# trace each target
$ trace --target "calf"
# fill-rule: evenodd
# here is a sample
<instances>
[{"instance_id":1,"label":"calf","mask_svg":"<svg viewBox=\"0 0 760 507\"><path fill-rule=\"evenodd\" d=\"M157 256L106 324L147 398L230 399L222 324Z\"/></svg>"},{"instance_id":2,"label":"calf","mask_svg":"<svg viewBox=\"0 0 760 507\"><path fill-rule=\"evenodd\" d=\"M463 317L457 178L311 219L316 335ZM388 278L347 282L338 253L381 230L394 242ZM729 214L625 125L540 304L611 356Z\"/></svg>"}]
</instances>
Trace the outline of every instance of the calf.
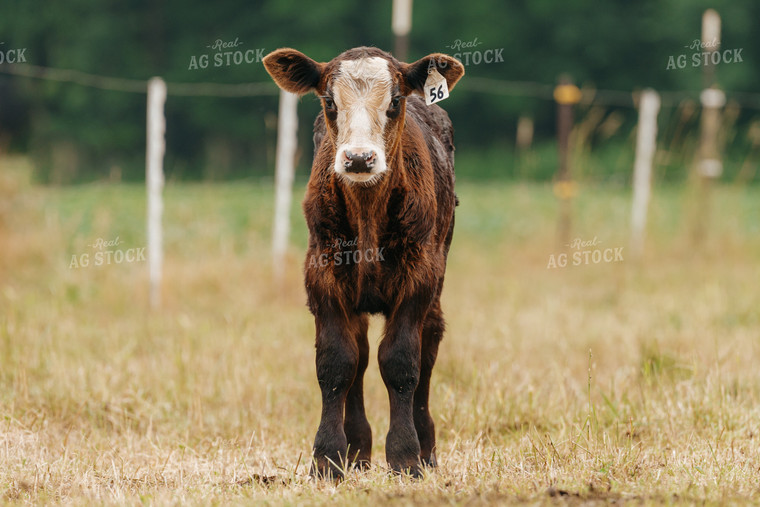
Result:
<instances>
[{"instance_id":1,"label":"calf","mask_svg":"<svg viewBox=\"0 0 760 507\"><path fill-rule=\"evenodd\" d=\"M446 112L436 105L426 106L421 97L429 75L443 77L451 90L465 72L461 63L444 54L432 54L409 65L376 48L362 47L348 50L327 63L319 63L292 49L279 49L264 57L263 64L280 88L298 95L313 91L321 98L322 109L314 125L315 156L303 205L309 236L304 276L309 308L316 321L316 372L322 395L321 421L314 441L312 475L342 477L341 462L355 461L364 468L370 464L372 439L363 401L363 377L368 364L368 314L382 313L386 320L384 336L378 348L379 367L390 399L390 425L386 440L386 459L393 470L419 476L424 465L436 466L434 425L428 409L430 377L444 329L440 300L447 256L453 233L455 205L453 128Z\"/></svg>"}]
</instances>

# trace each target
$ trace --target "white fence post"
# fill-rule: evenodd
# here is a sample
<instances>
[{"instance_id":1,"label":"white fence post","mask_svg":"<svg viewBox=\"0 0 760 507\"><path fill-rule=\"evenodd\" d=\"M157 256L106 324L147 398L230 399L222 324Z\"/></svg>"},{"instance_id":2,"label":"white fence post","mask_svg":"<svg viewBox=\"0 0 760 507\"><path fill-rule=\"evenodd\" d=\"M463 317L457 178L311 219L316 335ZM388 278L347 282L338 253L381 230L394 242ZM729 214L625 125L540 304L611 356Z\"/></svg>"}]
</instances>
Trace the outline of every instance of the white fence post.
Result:
<instances>
[{"instance_id":1,"label":"white fence post","mask_svg":"<svg viewBox=\"0 0 760 507\"><path fill-rule=\"evenodd\" d=\"M393 0L392 5L392 31L394 35L394 56L401 61L406 61L408 57L409 35L412 24L412 0Z\"/></svg>"},{"instance_id":2,"label":"white fence post","mask_svg":"<svg viewBox=\"0 0 760 507\"><path fill-rule=\"evenodd\" d=\"M147 137L146 160L147 212L147 241L149 280L150 286L149 293L150 307L156 309L160 304L160 286L162 275L163 252L162 248L162 214L163 210L162 193L164 184L163 161L165 150L165 131L166 125L164 113L164 109L167 93L166 83L159 77L154 77L148 83L147 106Z\"/></svg>"},{"instance_id":3,"label":"white fence post","mask_svg":"<svg viewBox=\"0 0 760 507\"><path fill-rule=\"evenodd\" d=\"M272 241L273 269L275 280L279 282L283 279L290 224L289 216L292 196L292 189L295 167L295 156L297 145L297 95L281 90L279 102L278 127L276 154L275 199L275 210Z\"/></svg>"},{"instance_id":4,"label":"white fence post","mask_svg":"<svg viewBox=\"0 0 760 507\"><path fill-rule=\"evenodd\" d=\"M641 93L639 107L639 120L637 130L636 151L635 155L633 185L632 224L631 249L634 259L639 259L643 253L644 233L651 190L651 178L653 161L656 150L657 118L660 107L660 98L657 92L651 89L646 89Z\"/></svg>"}]
</instances>

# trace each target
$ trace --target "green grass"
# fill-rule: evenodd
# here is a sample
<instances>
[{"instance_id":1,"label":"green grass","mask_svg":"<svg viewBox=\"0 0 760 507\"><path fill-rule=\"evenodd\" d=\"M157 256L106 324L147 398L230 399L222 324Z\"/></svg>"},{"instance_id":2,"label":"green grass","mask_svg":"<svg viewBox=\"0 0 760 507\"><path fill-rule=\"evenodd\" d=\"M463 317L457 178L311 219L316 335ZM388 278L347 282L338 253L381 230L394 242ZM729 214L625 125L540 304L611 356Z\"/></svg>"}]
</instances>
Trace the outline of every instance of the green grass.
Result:
<instances>
[{"instance_id":1,"label":"green grass","mask_svg":"<svg viewBox=\"0 0 760 507\"><path fill-rule=\"evenodd\" d=\"M549 184L458 182L460 202L443 300L448 327L433 377L431 408L438 432L439 469L417 482L387 474L382 447L389 420L387 398L373 354L366 380L367 411L374 435L373 468L334 486L308 479L309 450L319 419L319 392L314 371L314 323L306 308L300 274L307 235L299 207L304 187L296 188L286 276L280 284L272 281L270 243L273 193L270 184L168 184L165 194L165 268L161 312L148 311L146 264L139 263L69 269L71 256L90 252L93 240L120 238L122 248L145 247L145 189L140 185L90 185L57 189L20 185L6 193L0 239L0 497L6 503L145 504L475 504L527 502L632 500L645 503L750 502L758 497L760 394L760 293L757 289L760 260L760 189L718 185L712 194L710 232L700 249L690 241L691 192L679 186L656 188L650 210L647 246L640 264L628 257L630 193L619 186L581 186L573 207L573 237L598 238L602 247L624 247L624 262L547 269L548 256L561 252L556 236L557 202ZM373 318L369 336L374 354L381 335L382 319Z\"/></svg>"}]
</instances>

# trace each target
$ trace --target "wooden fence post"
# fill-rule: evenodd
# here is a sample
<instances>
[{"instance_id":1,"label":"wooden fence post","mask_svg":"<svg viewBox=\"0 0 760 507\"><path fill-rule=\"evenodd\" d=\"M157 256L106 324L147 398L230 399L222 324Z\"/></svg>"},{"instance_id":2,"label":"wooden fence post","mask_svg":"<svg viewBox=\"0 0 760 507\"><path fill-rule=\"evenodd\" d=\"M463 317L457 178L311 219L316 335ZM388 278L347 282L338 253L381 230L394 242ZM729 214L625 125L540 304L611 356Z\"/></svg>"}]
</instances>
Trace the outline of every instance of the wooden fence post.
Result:
<instances>
[{"instance_id":1,"label":"wooden fence post","mask_svg":"<svg viewBox=\"0 0 760 507\"><path fill-rule=\"evenodd\" d=\"M702 66L703 78L703 88L711 88L715 83L716 78L715 71L716 64L712 60L712 54L719 50L721 38L721 19L719 14L713 9L706 9L703 14L702 21L701 38L702 46L701 51L708 53Z\"/></svg>"},{"instance_id":2,"label":"wooden fence post","mask_svg":"<svg viewBox=\"0 0 760 507\"><path fill-rule=\"evenodd\" d=\"M149 283L149 295L150 307L154 309L160 306L160 287L162 276L163 251L162 238L162 215L163 211L162 192L164 185L163 160L165 152L165 132L166 126L164 110L167 93L166 83L159 77L154 77L148 82L147 101L147 139L146 162L147 210L147 240Z\"/></svg>"},{"instance_id":3,"label":"wooden fence post","mask_svg":"<svg viewBox=\"0 0 760 507\"><path fill-rule=\"evenodd\" d=\"M639 120L637 129L636 150L634 166L632 214L631 223L632 227L631 242L632 253L635 260L640 259L643 253L644 237L648 205L650 199L652 166L656 150L657 118L660 106L660 98L657 92L651 89L646 89L641 94L639 104Z\"/></svg>"},{"instance_id":4,"label":"wooden fence post","mask_svg":"<svg viewBox=\"0 0 760 507\"><path fill-rule=\"evenodd\" d=\"M295 157L297 145L297 108L298 96L281 89L280 94L278 120L278 129L276 154L275 195L275 210L272 243L273 265L273 272L276 283L283 279L290 225L290 209L292 197L292 189L295 167Z\"/></svg>"},{"instance_id":5,"label":"wooden fence post","mask_svg":"<svg viewBox=\"0 0 760 507\"><path fill-rule=\"evenodd\" d=\"M711 203L711 192L712 180L719 178L722 173L723 167L718 144L718 137L721 121L722 108L725 104L725 95L720 89L710 88L702 91L700 95L700 101L703 107L700 124L700 143L698 160L696 170L697 195L695 204L696 212L692 232L692 237L695 244L702 243L707 233Z\"/></svg>"},{"instance_id":6,"label":"wooden fence post","mask_svg":"<svg viewBox=\"0 0 760 507\"><path fill-rule=\"evenodd\" d=\"M705 50L709 55L705 60L703 67L703 79L705 88L700 95L700 101L703 107L700 124L700 142L696 172L697 195L695 203L696 209L692 231L692 239L694 244L701 244L707 234L711 203L711 192L712 180L720 177L723 169L718 142L718 135L720 127L723 107L726 101L724 93L715 87L715 68L712 63L712 55L719 49L721 34L721 20L717 12L712 9L708 9L703 13L702 24L702 42Z\"/></svg>"},{"instance_id":7,"label":"wooden fence post","mask_svg":"<svg viewBox=\"0 0 760 507\"><path fill-rule=\"evenodd\" d=\"M554 188L555 195L560 199L560 214L558 224L558 236L560 245L565 246L569 243L571 224L571 201L576 192L575 185L571 178L571 168L569 158L569 150L570 136L573 124L573 106L579 102L582 96L580 89L571 82L568 77L563 77L554 91L554 98L558 105L557 110L557 126L559 165Z\"/></svg>"}]
</instances>

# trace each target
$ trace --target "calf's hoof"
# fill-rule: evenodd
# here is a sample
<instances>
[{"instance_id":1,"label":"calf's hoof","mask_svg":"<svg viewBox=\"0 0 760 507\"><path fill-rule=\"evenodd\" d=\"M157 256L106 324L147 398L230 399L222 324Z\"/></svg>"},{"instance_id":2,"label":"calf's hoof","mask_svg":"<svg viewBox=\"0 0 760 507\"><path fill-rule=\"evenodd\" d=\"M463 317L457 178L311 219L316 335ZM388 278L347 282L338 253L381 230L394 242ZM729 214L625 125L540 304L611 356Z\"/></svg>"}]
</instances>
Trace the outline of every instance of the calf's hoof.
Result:
<instances>
[{"instance_id":1,"label":"calf's hoof","mask_svg":"<svg viewBox=\"0 0 760 507\"><path fill-rule=\"evenodd\" d=\"M310 472L310 476L322 479L330 479L335 481L339 481L343 479L346 466L347 446L346 437L341 433L325 431L321 426L315 438L312 457L312 464Z\"/></svg>"},{"instance_id":2,"label":"calf's hoof","mask_svg":"<svg viewBox=\"0 0 760 507\"><path fill-rule=\"evenodd\" d=\"M353 466L357 469L361 471L366 471L370 469L371 467L371 461L367 459L357 459L353 464Z\"/></svg>"},{"instance_id":3,"label":"calf's hoof","mask_svg":"<svg viewBox=\"0 0 760 507\"><path fill-rule=\"evenodd\" d=\"M406 431L402 428L395 431L389 431L386 441L386 459L393 472L399 474L406 474L418 479L423 476L423 465L420 459L420 445L413 427Z\"/></svg>"},{"instance_id":4,"label":"calf's hoof","mask_svg":"<svg viewBox=\"0 0 760 507\"><path fill-rule=\"evenodd\" d=\"M435 451L432 451L428 457L422 457L421 460L423 467L436 468L438 467Z\"/></svg>"},{"instance_id":5,"label":"calf's hoof","mask_svg":"<svg viewBox=\"0 0 760 507\"><path fill-rule=\"evenodd\" d=\"M319 479L324 479L338 482L344 479L344 471L341 465L342 465L340 461L328 460L324 458L319 459L314 457L310 471L310 476Z\"/></svg>"},{"instance_id":6,"label":"calf's hoof","mask_svg":"<svg viewBox=\"0 0 760 507\"><path fill-rule=\"evenodd\" d=\"M365 444L363 448L356 449L349 443L347 452L348 458L348 464L353 468L363 471L368 470L371 466L371 444Z\"/></svg>"},{"instance_id":7,"label":"calf's hoof","mask_svg":"<svg viewBox=\"0 0 760 507\"><path fill-rule=\"evenodd\" d=\"M397 475L409 476L415 479L419 479L423 478L424 474L424 469L420 462L415 463L415 464L407 466L394 465L390 465L393 473Z\"/></svg>"}]
</instances>

